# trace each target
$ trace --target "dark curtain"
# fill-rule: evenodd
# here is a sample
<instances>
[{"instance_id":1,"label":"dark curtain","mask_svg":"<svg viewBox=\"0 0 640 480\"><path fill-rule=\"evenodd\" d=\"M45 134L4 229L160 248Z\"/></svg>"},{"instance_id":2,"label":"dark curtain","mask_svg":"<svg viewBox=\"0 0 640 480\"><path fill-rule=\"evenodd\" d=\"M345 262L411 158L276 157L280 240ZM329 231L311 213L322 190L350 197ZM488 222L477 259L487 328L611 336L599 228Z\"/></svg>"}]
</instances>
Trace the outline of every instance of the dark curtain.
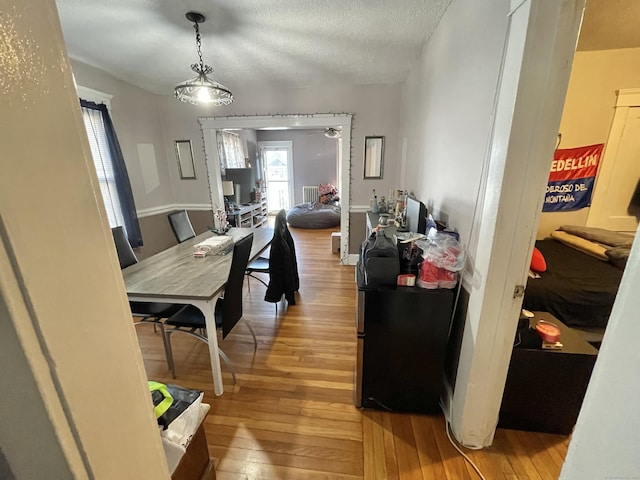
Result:
<instances>
[{"instance_id":1,"label":"dark curtain","mask_svg":"<svg viewBox=\"0 0 640 480\"><path fill-rule=\"evenodd\" d=\"M124 226L128 236L128 239L132 247L138 247L143 245L143 243L131 186L122 152L106 105L92 102L80 99L81 106L87 108L100 111L102 115L104 124L108 147L113 164L114 173L117 187L117 192L125 224Z\"/></svg>"}]
</instances>

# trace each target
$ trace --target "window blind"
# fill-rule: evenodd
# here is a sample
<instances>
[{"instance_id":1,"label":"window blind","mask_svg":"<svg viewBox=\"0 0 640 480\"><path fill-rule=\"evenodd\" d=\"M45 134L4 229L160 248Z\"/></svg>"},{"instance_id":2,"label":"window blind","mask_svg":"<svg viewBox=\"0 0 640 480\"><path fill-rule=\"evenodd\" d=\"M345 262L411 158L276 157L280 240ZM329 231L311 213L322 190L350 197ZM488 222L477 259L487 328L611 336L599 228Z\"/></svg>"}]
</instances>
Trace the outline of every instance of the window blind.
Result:
<instances>
[{"instance_id":1,"label":"window blind","mask_svg":"<svg viewBox=\"0 0 640 480\"><path fill-rule=\"evenodd\" d=\"M113 161L109 150L103 118L100 111L82 107L83 118L102 195L110 227L121 226L125 226L124 220L116 186L116 181Z\"/></svg>"}]
</instances>

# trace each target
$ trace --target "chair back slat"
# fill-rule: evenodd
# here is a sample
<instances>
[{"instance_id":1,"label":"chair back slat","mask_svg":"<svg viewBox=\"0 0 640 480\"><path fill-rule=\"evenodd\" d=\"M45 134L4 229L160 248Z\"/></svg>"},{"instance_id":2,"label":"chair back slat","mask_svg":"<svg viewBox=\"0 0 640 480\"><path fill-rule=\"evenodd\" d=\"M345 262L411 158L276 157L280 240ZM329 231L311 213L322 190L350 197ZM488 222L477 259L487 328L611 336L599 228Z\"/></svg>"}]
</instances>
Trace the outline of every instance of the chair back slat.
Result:
<instances>
[{"instance_id":1,"label":"chair back slat","mask_svg":"<svg viewBox=\"0 0 640 480\"><path fill-rule=\"evenodd\" d=\"M196 236L195 232L193 228L186 210L183 210L169 214L168 217L171 227L178 243L181 243Z\"/></svg>"},{"instance_id":2,"label":"chair back slat","mask_svg":"<svg viewBox=\"0 0 640 480\"><path fill-rule=\"evenodd\" d=\"M138 260L130 244L122 226L118 226L111 229L121 269L123 269L138 262Z\"/></svg>"}]
</instances>

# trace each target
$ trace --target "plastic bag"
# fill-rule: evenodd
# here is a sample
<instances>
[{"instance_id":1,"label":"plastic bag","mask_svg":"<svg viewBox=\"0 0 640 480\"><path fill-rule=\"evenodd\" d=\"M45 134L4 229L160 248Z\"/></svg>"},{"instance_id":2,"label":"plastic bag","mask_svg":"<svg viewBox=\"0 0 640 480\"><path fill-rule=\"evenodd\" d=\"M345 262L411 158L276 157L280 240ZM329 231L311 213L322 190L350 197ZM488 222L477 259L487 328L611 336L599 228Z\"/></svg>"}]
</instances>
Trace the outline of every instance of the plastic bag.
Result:
<instances>
[{"instance_id":1,"label":"plastic bag","mask_svg":"<svg viewBox=\"0 0 640 480\"><path fill-rule=\"evenodd\" d=\"M416 241L417 246L422 250L422 262L420 265L417 283L420 287L429 289L444 288L454 288L457 283L457 272L464 268L465 256L462 246L455 236L449 233L438 231L432 228L425 239Z\"/></svg>"},{"instance_id":2,"label":"plastic bag","mask_svg":"<svg viewBox=\"0 0 640 480\"><path fill-rule=\"evenodd\" d=\"M180 386L169 384L164 384L153 381L149 381L149 387L158 424L163 427L164 430L194 403L201 403L203 392L197 390L189 389Z\"/></svg>"},{"instance_id":3,"label":"plastic bag","mask_svg":"<svg viewBox=\"0 0 640 480\"><path fill-rule=\"evenodd\" d=\"M424 260L420 265L418 278L416 282L419 287L427 289L432 289L445 288L450 289L455 288L457 281L457 272L450 271L444 268L438 267L426 260Z\"/></svg>"}]
</instances>

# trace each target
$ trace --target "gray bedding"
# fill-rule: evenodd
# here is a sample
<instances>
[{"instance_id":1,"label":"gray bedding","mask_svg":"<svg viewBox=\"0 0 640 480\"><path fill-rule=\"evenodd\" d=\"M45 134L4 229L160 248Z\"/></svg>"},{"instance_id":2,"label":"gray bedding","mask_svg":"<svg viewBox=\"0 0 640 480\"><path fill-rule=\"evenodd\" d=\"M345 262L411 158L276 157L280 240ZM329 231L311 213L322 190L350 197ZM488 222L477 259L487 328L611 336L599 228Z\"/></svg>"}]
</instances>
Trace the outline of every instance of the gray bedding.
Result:
<instances>
[{"instance_id":1,"label":"gray bedding","mask_svg":"<svg viewBox=\"0 0 640 480\"><path fill-rule=\"evenodd\" d=\"M323 204L319 202L313 203L305 203L297 205L291 208L287 214L287 221L291 227L312 229L329 228L340 225L340 207L336 205L331 205Z\"/></svg>"},{"instance_id":2,"label":"gray bedding","mask_svg":"<svg viewBox=\"0 0 640 480\"><path fill-rule=\"evenodd\" d=\"M607 230L602 228L588 227L569 225L564 225L559 227L559 229L568 233L602 245L610 247L605 252L609 262L621 269L624 269L629 255L631 246L634 240L634 235Z\"/></svg>"},{"instance_id":3,"label":"gray bedding","mask_svg":"<svg viewBox=\"0 0 640 480\"><path fill-rule=\"evenodd\" d=\"M613 247L631 247L634 239L634 235L612 231L601 228L576 226L570 225L563 225L559 227L559 229L566 232L594 242Z\"/></svg>"}]
</instances>

